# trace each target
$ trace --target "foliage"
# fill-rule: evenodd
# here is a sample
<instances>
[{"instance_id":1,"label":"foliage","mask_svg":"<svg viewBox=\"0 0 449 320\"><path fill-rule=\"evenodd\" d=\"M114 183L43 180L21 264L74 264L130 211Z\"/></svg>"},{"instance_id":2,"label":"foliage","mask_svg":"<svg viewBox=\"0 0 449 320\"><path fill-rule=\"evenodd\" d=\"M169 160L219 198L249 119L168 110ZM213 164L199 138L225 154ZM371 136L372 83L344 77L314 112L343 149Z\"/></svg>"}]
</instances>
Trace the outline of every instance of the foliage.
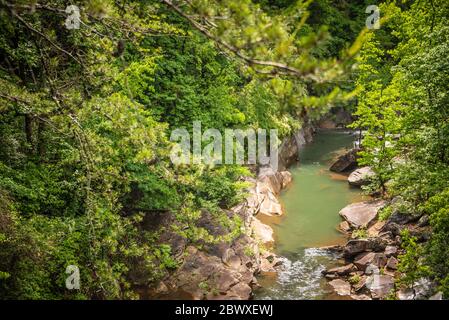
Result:
<instances>
[{"instance_id":1,"label":"foliage","mask_svg":"<svg viewBox=\"0 0 449 320\"><path fill-rule=\"evenodd\" d=\"M401 237L402 241L401 246L406 252L399 256L398 272L399 270L402 274L402 277L398 280L399 285L404 285L412 289L416 281L423 277L429 276L430 272L429 268L422 263L424 255L424 248L422 245L418 244L415 237L410 236L409 232L405 230L402 232Z\"/></svg>"},{"instance_id":2,"label":"foliage","mask_svg":"<svg viewBox=\"0 0 449 320\"><path fill-rule=\"evenodd\" d=\"M389 15L389 20L377 31L369 34L358 59L358 105L356 113L358 118L354 126L366 131L364 136L360 162L373 168L377 177L373 187L380 190L387 196L401 196L411 207L414 213L424 213L430 215L432 234L430 241L426 244L417 244L415 240L405 235L403 239L407 252L402 257L400 270L406 274L401 281L410 286L416 279L429 271L441 287L447 297L448 252L447 189L449 179L448 144L448 62L447 57L449 53L448 39L449 31L445 21L449 11L448 1L386 1L381 7L381 11ZM386 219L394 208L386 208L380 216Z\"/></svg>"},{"instance_id":3,"label":"foliage","mask_svg":"<svg viewBox=\"0 0 449 320\"><path fill-rule=\"evenodd\" d=\"M243 200L245 186L239 177L250 174L248 168L240 166L174 166L169 159L170 131L176 128L192 129L192 121L201 121L203 128L278 129L281 139L299 128L307 117L318 118L344 96L332 81L342 78L362 40L356 23L341 20L344 10L330 10L330 2L322 2L311 10L330 12L308 24L307 2L300 1L276 8L256 1L185 1L179 8L170 1L136 1L78 0L81 22L79 30L65 28L67 1L0 0L0 221L0 298L16 299L106 299L137 298L136 286L147 287L180 265L169 244L162 241L161 231L176 232L199 247L207 243L230 242L241 234L243 221L226 210ZM69 264L78 265L81 275L81 290L65 290L66 268ZM155 216L173 217L169 226L160 226ZM204 226L204 219L223 232L219 235L213 234ZM340 30L351 24L351 33L339 38ZM320 25L341 21L335 30Z\"/></svg>"},{"instance_id":4,"label":"foliage","mask_svg":"<svg viewBox=\"0 0 449 320\"><path fill-rule=\"evenodd\" d=\"M368 238L368 233L366 229L367 228L361 228L353 231L351 237L355 239L363 239Z\"/></svg>"}]
</instances>

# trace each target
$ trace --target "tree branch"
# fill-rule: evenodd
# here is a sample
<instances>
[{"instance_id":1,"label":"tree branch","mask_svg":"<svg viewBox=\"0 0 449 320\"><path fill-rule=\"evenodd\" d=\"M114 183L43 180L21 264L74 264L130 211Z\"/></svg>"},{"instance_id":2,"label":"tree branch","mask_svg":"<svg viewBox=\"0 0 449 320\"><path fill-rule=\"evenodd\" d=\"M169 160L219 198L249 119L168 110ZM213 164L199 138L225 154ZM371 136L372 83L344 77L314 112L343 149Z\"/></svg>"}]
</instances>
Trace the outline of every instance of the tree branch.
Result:
<instances>
[{"instance_id":1,"label":"tree branch","mask_svg":"<svg viewBox=\"0 0 449 320\"><path fill-rule=\"evenodd\" d=\"M242 53L239 49L233 46L219 38L215 36L208 30L181 10L181 9L170 0L160 0L164 3L177 13L179 15L186 19L193 27L199 31L208 38L215 42L219 44L228 50L232 52L238 57L247 63L251 65L257 65L261 66L272 67L281 70L285 73L287 73L299 76L305 76L305 74L299 70L293 67L286 64L281 63L272 61L268 61L256 59L251 58Z\"/></svg>"},{"instance_id":2,"label":"tree branch","mask_svg":"<svg viewBox=\"0 0 449 320\"><path fill-rule=\"evenodd\" d=\"M28 29L37 34L48 42L55 48L65 54L71 58L79 64L82 65L81 61L80 61L74 56L69 52L62 48L57 44L40 31L36 29L27 22L19 15L13 10L10 10L11 14L17 19Z\"/></svg>"}]
</instances>

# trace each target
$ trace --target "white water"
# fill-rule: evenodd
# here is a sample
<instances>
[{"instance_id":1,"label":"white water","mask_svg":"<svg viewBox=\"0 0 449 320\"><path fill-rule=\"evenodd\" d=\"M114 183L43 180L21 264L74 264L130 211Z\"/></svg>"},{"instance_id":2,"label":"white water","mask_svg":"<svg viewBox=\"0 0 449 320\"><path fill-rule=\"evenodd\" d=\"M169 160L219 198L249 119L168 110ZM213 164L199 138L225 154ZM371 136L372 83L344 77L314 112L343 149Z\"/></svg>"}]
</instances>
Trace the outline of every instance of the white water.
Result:
<instances>
[{"instance_id":1,"label":"white water","mask_svg":"<svg viewBox=\"0 0 449 320\"><path fill-rule=\"evenodd\" d=\"M283 264L278 272L276 281L259 290L256 296L257 299L266 300L283 299L288 300L294 300L303 299L307 300L314 299L322 299L331 292L326 289L324 278L321 273L330 264L335 263L335 257L327 251L320 249L312 248L308 248L294 255L290 255L290 259L286 257L279 257ZM265 282L261 279L261 283Z\"/></svg>"}]
</instances>

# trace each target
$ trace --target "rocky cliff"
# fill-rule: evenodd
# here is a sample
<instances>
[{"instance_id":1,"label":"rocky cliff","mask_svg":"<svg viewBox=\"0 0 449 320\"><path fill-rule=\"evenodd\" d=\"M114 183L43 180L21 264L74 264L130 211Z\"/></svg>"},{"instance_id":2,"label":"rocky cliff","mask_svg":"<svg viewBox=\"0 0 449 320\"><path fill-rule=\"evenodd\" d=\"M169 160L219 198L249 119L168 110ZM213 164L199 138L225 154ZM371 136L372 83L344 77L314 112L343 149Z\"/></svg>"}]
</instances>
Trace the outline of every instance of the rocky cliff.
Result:
<instances>
[{"instance_id":1,"label":"rocky cliff","mask_svg":"<svg viewBox=\"0 0 449 320\"><path fill-rule=\"evenodd\" d=\"M291 174L285 169L298 160L298 153L301 147L312 140L314 129L312 125L308 125L282 141L279 151L279 172L266 167L258 168L257 178L243 177L242 180L249 182L248 195L244 202L227 211L228 215L239 215L243 222L242 234L231 243L206 244L200 248L188 244L185 239L172 232L165 232L162 239L165 243L169 243L180 261L180 267L148 290L144 290L143 298L223 299L250 299L254 288L258 286L255 276L260 272L274 272L279 263L275 255L268 250L273 242L273 229L259 220L259 215L282 215L282 207L278 199L279 192L288 185L292 179ZM223 228L211 223L205 211L199 223L213 235L218 236L226 232ZM170 225L169 217L163 225Z\"/></svg>"}]
</instances>

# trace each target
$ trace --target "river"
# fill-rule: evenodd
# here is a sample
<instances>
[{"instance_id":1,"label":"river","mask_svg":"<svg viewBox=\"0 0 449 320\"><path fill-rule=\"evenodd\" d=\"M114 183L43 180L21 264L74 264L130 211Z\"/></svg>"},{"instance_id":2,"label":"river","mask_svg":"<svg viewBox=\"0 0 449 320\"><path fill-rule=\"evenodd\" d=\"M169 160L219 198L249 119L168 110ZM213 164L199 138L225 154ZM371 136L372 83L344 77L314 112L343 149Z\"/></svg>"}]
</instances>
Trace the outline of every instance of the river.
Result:
<instances>
[{"instance_id":1,"label":"river","mask_svg":"<svg viewBox=\"0 0 449 320\"><path fill-rule=\"evenodd\" d=\"M283 264L280 271L275 275L271 274L261 275L258 280L262 288L255 291L255 299L330 299L337 298L331 292L320 272L327 268L338 264L336 257L319 247L344 243L346 239L344 235L337 231L336 227L341 220L338 213L342 208L351 203L363 200L360 190L350 187L346 181L347 176L330 172L328 168L334 159L352 145L355 136L343 131L320 131L314 138L314 142L305 146L299 153L299 164L289 169L293 176L293 182L287 189L282 192L280 197L284 210L284 215L280 217L261 218L262 221L273 227L275 235L275 243L274 252L281 257Z\"/></svg>"}]
</instances>

